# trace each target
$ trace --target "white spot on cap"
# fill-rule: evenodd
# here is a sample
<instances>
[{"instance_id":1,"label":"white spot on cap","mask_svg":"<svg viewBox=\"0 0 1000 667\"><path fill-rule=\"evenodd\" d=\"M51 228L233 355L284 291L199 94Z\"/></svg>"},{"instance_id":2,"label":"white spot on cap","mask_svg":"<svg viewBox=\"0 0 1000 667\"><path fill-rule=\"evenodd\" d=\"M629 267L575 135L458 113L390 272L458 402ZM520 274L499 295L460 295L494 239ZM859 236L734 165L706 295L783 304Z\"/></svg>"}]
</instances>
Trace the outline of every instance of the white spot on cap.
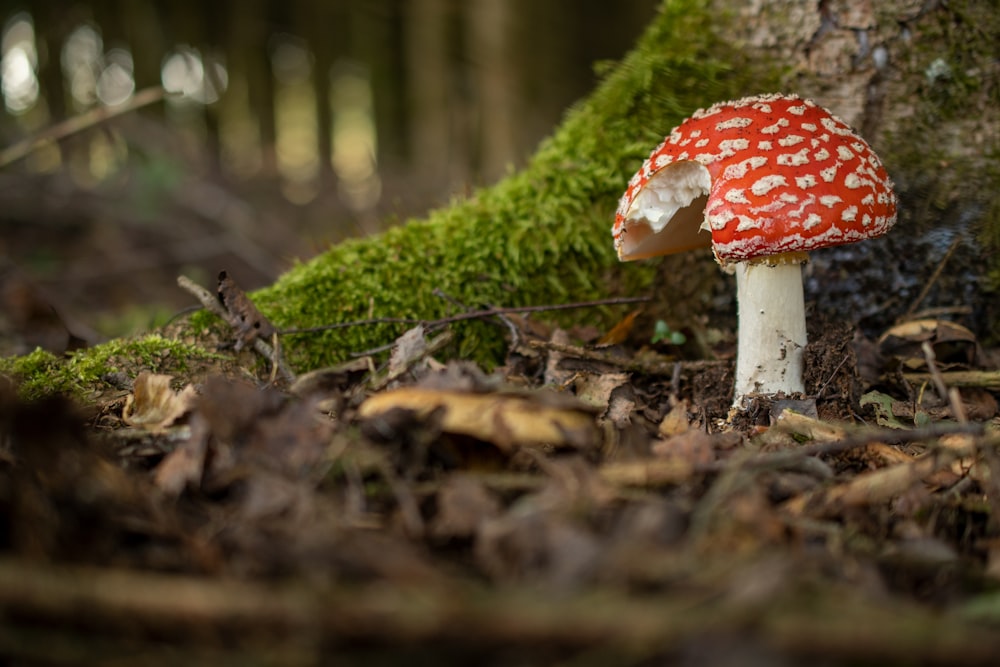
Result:
<instances>
[{"instance_id":1,"label":"white spot on cap","mask_svg":"<svg viewBox=\"0 0 1000 667\"><path fill-rule=\"evenodd\" d=\"M843 210L841 216L842 221L848 222L852 222L856 220L858 211L857 207L852 205Z\"/></svg>"},{"instance_id":2,"label":"white spot on cap","mask_svg":"<svg viewBox=\"0 0 1000 667\"><path fill-rule=\"evenodd\" d=\"M796 153L786 154L782 154L777 157L777 162L779 165L798 166L809 163L808 150L806 147Z\"/></svg>"},{"instance_id":3,"label":"white spot on cap","mask_svg":"<svg viewBox=\"0 0 1000 667\"><path fill-rule=\"evenodd\" d=\"M848 147L840 144L837 148L838 157L842 160L850 160L854 158L854 153Z\"/></svg>"},{"instance_id":4,"label":"white spot on cap","mask_svg":"<svg viewBox=\"0 0 1000 667\"><path fill-rule=\"evenodd\" d=\"M784 192L779 195L779 199L783 202L790 203L796 203L799 201L799 197L796 195L788 192Z\"/></svg>"},{"instance_id":5,"label":"white spot on cap","mask_svg":"<svg viewBox=\"0 0 1000 667\"><path fill-rule=\"evenodd\" d=\"M853 134L852 130L841 122L831 117L824 117L820 119L820 122L830 133L842 136L849 136Z\"/></svg>"},{"instance_id":6,"label":"white spot on cap","mask_svg":"<svg viewBox=\"0 0 1000 667\"><path fill-rule=\"evenodd\" d=\"M767 158L762 156L754 156L726 167L723 173L722 177L727 180L732 179L741 179L752 169L758 168L767 164Z\"/></svg>"},{"instance_id":7,"label":"white spot on cap","mask_svg":"<svg viewBox=\"0 0 1000 667\"><path fill-rule=\"evenodd\" d=\"M738 223L736 229L737 232L744 232L760 228L759 222L756 219L740 215L738 217Z\"/></svg>"},{"instance_id":8,"label":"white spot on cap","mask_svg":"<svg viewBox=\"0 0 1000 667\"><path fill-rule=\"evenodd\" d=\"M816 124L803 122L800 127L809 132L816 132L818 128Z\"/></svg>"},{"instance_id":9,"label":"white spot on cap","mask_svg":"<svg viewBox=\"0 0 1000 667\"><path fill-rule=\"evenodd\" d=\"M871 216L867 213L865 213L862 218L862 224L866 227L871 224L872 220Z\"/></svg>"},{"instance_id":10,"label":"white spot on cap","mask_svg":"<svg viewBox=\"0 0 1000 667\"><path fill-rule=\"evenodd\" d=\"M858 175L852 172L846 175L844 179L844 183L845 187L852 189L856 189L862 186L862 179L859 178Z\"/></svg>"},{"instance_id":11,"label":"white spot on cap","mask_svg":"<svg viewBox=\"0 0 1000 667\"><path fill-rule=\"evenodd\" d=\"M715 127L716 131L746 127L752 124L753 120L748 117L734 117L717 123Z\"/></svg>"},{"instance_id":12,"label":"white spot on cap","mask_svg":"<svg viewBox=\"0 0 1000 667\"><path fill-rule=\"evenodd\" d=\"M788 135L783 137L778 140L778 144L783 147L790 147L802 142L806 139L800 135Z\"/></svg>"},{"instance_id":13,"label":"white spot on cap","mask_svg":"<svg viewBox=\"0 0 1000 667\"><path fill-rule=\"evenodd\" d=\"M773 145L771 141L762 140L758 142L758 147L757 145L758 150L773 150Z\"/></svg>"},{"instance_id":14,"label":"white spot on cap","mask_svg":"<svg viewBox=\"0 0 1000 667\"><path fill-rule=\"evenodd\" d=\"M730 203L749 204L750 202L746 197L744 188L734 188L727 191L724 196L725 200Z\"/></svg>"},{"instance_id":15,"label":"white spot on cap","mask_svg":"<svg viewBox=\"0 0 1000 667\"><path fill-rule=\"evenodd\" d=\"M696 149L697 148L702 148L710 143L710 139L707 138L703 138L698 140L695 144Z\"/></svg>"},{"instance_id":16,"label":"white spot on cap","mask_svg":"<svg viewBox=\"0 0 1000 667\"><path fill-rule=\"evenodd\" d=\"M751 187L751 192L757 196L762 196L774 188L787 185L785 177L779 174L771 174L758 179Z\"/></svg>"},{"instance_id":17,"label":"white spot on cap","mask_svg":"<svg viewBox=\"0 0 1000 667\"><path fill-rule=\"evenodd\" d=\"M843 201L842 197L835 195L823 195L819 197L819 202L826 207L831 208L839 202Z\"/></svg>"},{"instance_id":18,"label":"white spot on cap","mask_svg":"<svg viewBox=\"0 0 1000 667\"><path fill-rule=\"evenodd\" d=\"M783 127L787 127L790 125L790 121L786 118L778 118L776 122L769 126L762 128L761 132L764 134L776 134L780 132Z\"/></svg>"},{"instance_id":19,"label":"white spot on cap","mask_svg":"<svg viewBox=\"0 0 1000 667\"><path fill-rule=\"evenodd\" d=\"M875 197L870 193L861 200L861 204L868 206L874 205L875 201Z\"/></svg>"},{"instance_id":20,"label":"white spot on cap","mask_svg":"<svg viewBox=\"0 0 1000 667\"><path fill-rule=\"evenodd\" d=\"M806 218L802 226L807 230L808 230L814 227L822 222L822 218L818 215L814 213L810 213Z\"/></svg>"},{"instance_id":21,"label":"white spot on cap","mask_svg":"<svg viewBox=\"0 0 1000 667\"><path fill-rule=\"evenodd\" d=\"M790 106L788 109L789 113L796 115L801 115L805 113L806 109L805 104L800 106Z\"/></svg>"},{"instance_id":22,"label":"white spot on cap","mask_svg":"<svg viewBox=\"0 0 1000 667\"><path fill-rule=\"evenodd\" d=\"M822 179L826 182L831 182L835 179L836 173L841 163L837 162L829 167L820 171L820 175Z\"/></svg>"},{"instance_id":23,"label":"white spot on cap","mask_svg":"<svg viewBox=\"0 0 1000 667\"><path fill-rule=\"evenodd\" d=\"M830 153L825 149L827 148L822 148L814 153L813 156L817 161L824 161L830 158Z\"/></svg>"},{"instance_id":24,"label":"white spot on cap","mask_svg":"<svg viewBox=\"0 0 1000 667\"><path fill-rule=\"evenodd\" d=\"M795 179L797 187L803 189L807 189L813 187L817 185L817 181L814 175L810 174L807 174L802 176L797 176Z\"/></svg>"},{"instance_id":25,"label":"white spot on cap","mask_svg":"<svg viewBox=\"0 0 1000 667\"><path fill-rule=\"evenodd\" d=\"M721 212L707 215L706 220L713 231L721 231L727 226L729 222L736 218L736 214L729 208L724 208Z\"/></svg>"},{"instance_id":26,"label":"white spot on cap","mask_svg":"<svg viewBox=\"0 0 1000 667\"><path fill-rule=\"evenodd\" d=\"M724 140L719 143L719 148L720 150L719 157L729 157L733 155L738 151L746 150L749 146L749 140L742 138L737 139L730 139Z\"/></svg>"}]
</instances>

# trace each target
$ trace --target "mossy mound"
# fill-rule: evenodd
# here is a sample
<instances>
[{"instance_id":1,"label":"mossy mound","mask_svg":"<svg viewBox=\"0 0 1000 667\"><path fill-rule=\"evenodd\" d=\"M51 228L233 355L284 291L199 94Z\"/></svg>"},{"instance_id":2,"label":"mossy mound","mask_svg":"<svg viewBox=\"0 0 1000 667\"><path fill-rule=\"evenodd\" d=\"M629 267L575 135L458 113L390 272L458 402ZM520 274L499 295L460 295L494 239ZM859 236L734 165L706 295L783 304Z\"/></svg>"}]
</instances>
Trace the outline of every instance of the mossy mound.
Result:
<instances>
[{"instance_id":1,"label":"mossy mound","mask_svg":"<svg viewBox=\"0 0 1000 667\"><path fill-rule=\"evenodd\" d=\"M368 318L411 318L433 320L457 312L453 302L434 294L436 289L468 307L554 304L594 299L621 293L636 294L647 288L654 274L652 263L620 266L613 251L609 231L617 201L629 177L668 131L694 110L718 100L769 89L778 78L765 72L766 65L749 65L719 37L725 18L709 12L702 0L667 1L634 50L608 74L592 96L571 110L556 133L544 142L525 169L429 215L370 238L340 244L311 261L293 268L273 285L254 295L259 307L280 327L312 327ZM286 337L285 345L294 368L304 370L340 361L348 355L392 342L407 326L385 324ZM455 326L457 354L489 365L503 358L503 331L492 323L474 321ZM605 325L612 318L610 309L587 316Z\"/></svg>"}]
</instances>

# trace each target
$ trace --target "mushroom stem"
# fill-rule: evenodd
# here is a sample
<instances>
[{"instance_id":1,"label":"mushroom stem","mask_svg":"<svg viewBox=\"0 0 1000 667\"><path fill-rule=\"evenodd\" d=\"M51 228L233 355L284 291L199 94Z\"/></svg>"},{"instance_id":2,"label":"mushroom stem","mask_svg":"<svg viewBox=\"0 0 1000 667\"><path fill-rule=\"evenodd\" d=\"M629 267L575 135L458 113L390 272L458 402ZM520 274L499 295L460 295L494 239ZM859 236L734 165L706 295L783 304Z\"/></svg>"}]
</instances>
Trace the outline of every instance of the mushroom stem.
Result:
<instances>
[{"instance_id":1,"label":"mushroom stem","mask_svg":"<svg viewBox=\"0 0 1000 667\"><path fill-rule=\"evenodd\" d=\"M806 335L801 263L787 261L771 265L761 262L740 262L735 264L739 316L737 365L733 407L743 408L747 394L758 393L772 395L782 392L787 395L804 391L803 377L803 354L807 339Z\"/></svg>"}]
</instances>

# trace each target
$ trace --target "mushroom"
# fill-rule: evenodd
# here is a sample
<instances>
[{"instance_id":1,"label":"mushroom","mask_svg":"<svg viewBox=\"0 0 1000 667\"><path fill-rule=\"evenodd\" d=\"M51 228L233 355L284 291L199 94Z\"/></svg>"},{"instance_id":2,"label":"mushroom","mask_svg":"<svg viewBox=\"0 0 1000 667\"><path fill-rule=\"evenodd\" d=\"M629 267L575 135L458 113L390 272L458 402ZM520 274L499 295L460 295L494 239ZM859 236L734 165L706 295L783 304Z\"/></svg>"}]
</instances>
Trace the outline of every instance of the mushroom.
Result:
<instances>
[{"instance_id":1,"label":"mushroom","mask_svg":"<svg viewBox=\"0 0 1000 667\"><path fill-rule=\"evenodd\" d=\"M802 363L806 337L801 266L811 250L877 237L888 231L896 221L896 197L885 169L871 147L846 124L823 107L794 95L770 94L715 104L688 117L656 148L631 180L621 199L612 231L619 260L628 261L675 253L710 244L721 267L736 274L739 323L734 407L743 408L749 394L788 395L803 392Z\"/></svg>"}]
</instances>

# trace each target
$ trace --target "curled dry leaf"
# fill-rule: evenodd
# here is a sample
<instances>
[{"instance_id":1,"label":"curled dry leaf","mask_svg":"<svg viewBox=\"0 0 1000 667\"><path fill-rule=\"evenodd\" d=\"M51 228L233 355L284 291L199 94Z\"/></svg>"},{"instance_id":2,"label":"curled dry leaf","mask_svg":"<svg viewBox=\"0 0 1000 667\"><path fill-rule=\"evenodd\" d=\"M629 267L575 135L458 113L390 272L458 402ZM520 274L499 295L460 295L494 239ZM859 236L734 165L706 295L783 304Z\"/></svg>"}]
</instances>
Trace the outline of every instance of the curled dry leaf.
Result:
<instances>
[{"instance_id":1,"label":"curled dry leaf","mask_svg":"<svg viewBox=\"0 0 1000 667\"><path fill-rule=\"evenodd\" d=\"M249 344L259 337L266 339L273 335L276 330L272 323L259 311L253 302L225 270L219 273L216 297L226 310L228 323L233 327L237 338L237 350Z\"/></svg>"},{"instance_id":2,"label":"curled dry leaf","mask_svg":"<svg viewBox=\"0 0 1000 667\"><path fill-rule=\"evenodd\" d=\"M564 404L548 405L537 396L498 393L474 394L414 387L409 387L384 392L371 397L359 407L359 417L366 420L376 420L393 410L406 410L414 413L421 419L434 413L440 415L440 427L443 432L467 436L491 443L506 453L512 453L521 447L544 446L590 450L598 445L598 437L592 413L586 406L575 401L559 401Z\"/></svg>"},{"instance_id":3,"label":"curled dry leaf","mask_svg":"<svg viewBox=\"0 0 1000 667\"><path fill-rule=\"evenodd\" d=\"M172 377L168 375L158 375L143 370L136 378L132 394L127 397L122 416L123 421L130 426L153 431L158 431L167 428L192 409L196 394L193 385L188 385L180 392L175 392L170 385Z\"/></svg>"},{"instance_id":4,"label":"curled dry leaf","mask_svg":"<svg viewBox=\"0 0 1000 667\"><path fill-rule=\"evenodd\" d=\"M879 338L877 343L879 352L884 356L897 358L907 369L922 369L927 365L921 348L923 342L929 342L933 347L936 358L943 363L951 363L972 364L977 356L977 343L975 334L966 327L947 320L923 319L901 323L889 329Z\"/></svg>"}]
</instances>

